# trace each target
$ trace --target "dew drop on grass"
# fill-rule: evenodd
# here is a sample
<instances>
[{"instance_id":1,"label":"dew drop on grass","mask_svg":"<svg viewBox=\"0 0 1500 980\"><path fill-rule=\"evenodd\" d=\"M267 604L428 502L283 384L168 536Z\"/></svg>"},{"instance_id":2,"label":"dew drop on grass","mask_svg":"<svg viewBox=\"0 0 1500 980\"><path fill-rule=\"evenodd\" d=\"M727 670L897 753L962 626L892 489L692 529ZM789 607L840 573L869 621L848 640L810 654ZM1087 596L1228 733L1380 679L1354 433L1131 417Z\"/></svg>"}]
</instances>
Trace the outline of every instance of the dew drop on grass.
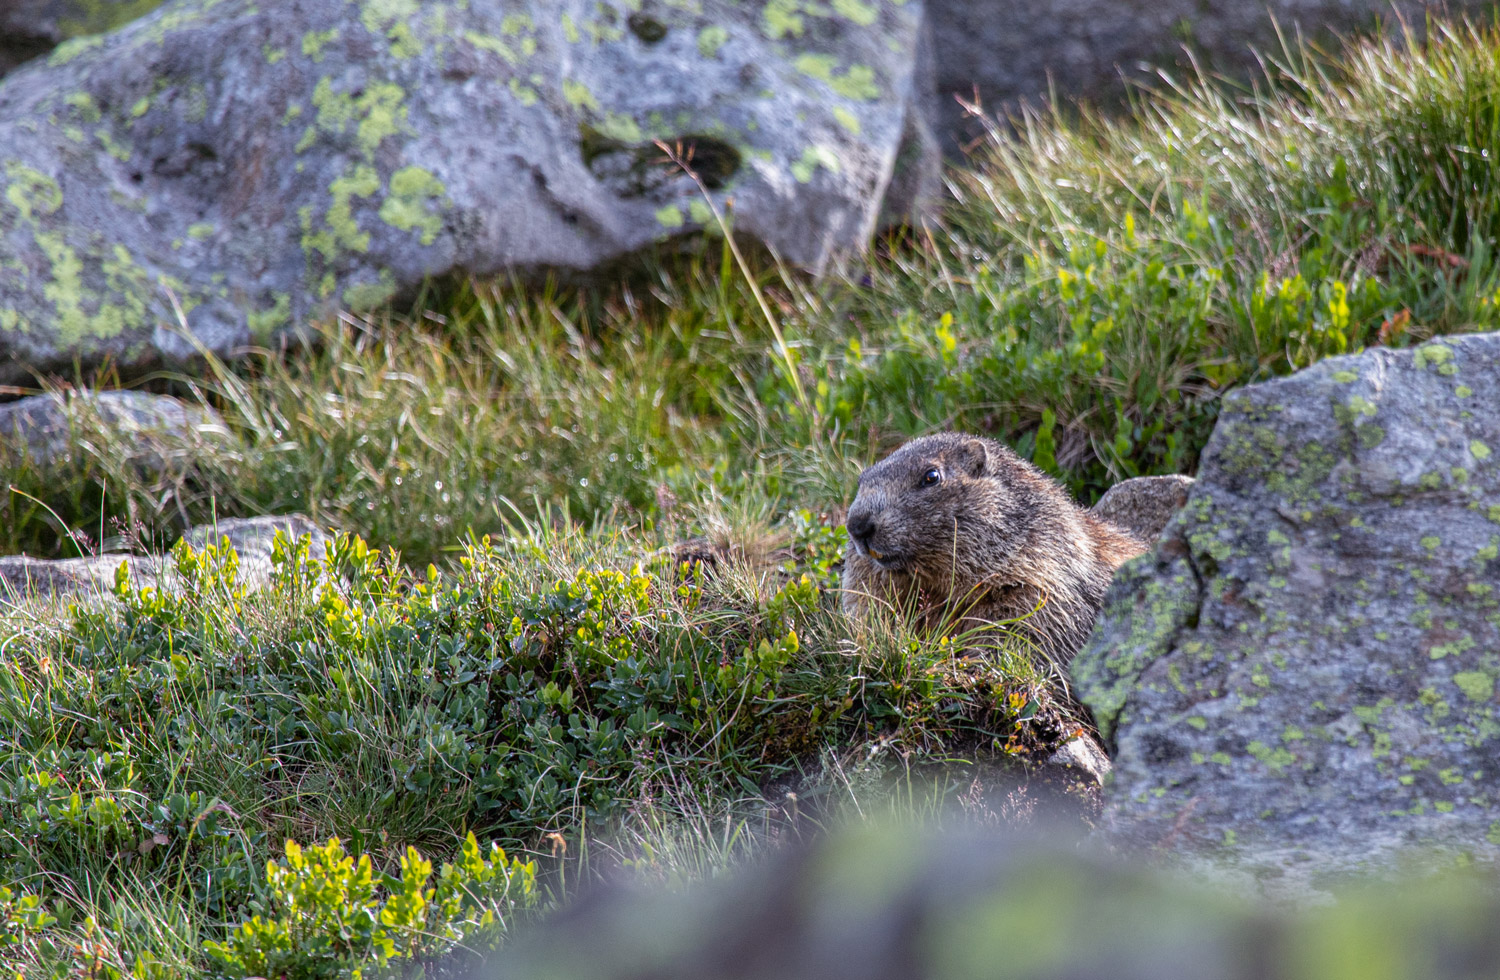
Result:
<instances>
[{"instance_id":1,"label":"dew drop on grass","mask_svg":"<svg viewBox=\"0 0 1500 980\"><path fill-rule=\"evenodd\" d=\"M580 478L579 483L580 486L585 488L588 487L589 483L588 479L586 478Z\"/></svg>"}]
</instances>

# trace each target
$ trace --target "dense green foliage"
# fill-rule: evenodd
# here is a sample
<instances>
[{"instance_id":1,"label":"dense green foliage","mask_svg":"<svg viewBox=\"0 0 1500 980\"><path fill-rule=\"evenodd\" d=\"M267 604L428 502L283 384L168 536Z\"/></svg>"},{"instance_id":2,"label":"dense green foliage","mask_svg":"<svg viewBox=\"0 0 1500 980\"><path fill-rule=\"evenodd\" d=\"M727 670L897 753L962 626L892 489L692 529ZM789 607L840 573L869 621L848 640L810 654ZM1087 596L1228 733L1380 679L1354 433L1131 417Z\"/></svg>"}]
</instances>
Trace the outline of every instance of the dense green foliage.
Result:
<instances>
[{"instance_id":1,"label":"dense green foliage","mask_svg":"<svg viewBox=\"0 0 1500 980\"><path fill-rule=\"evenodd\" d=\"M181 594L138 589L123 578L110 604L60 613L26 606L0 613L0 959L42 975L152 976L289 971L439 972L454 949L495 943L509 922L566 891L579 859L628 864L669 880L711 873L782 830L787 786L869 804L856 785L909 760L1007 758L1047 744L1067 722L1048 695L1046 670L1017 649L955 659L963 638L911 634L900 622L854 624L835 613L836 518L860 467L909 435L951 425L1002 437L1089 499L1120 476L1192 470L1225 390L1365 346L1496 326L1500 45L1492 32L1454 27L1425 46L1373 41L1333 61L1299 48L1254 92L1194 79L1136 98L1127 117L1036 113L995 131L967 169L955 170L942 223L891 238L842 276L815 284L767 259L747 269L717 241L606 288L531 289L499 282L448 283L402 314L324 324L311 345L151 383L218 407L241 441L147 475L82 416L70 463L50 473L4 458L15 490L0 503L0 550L63 555L113 537L150 539L213 514L303 511L401 555L345 537L325 563L283 547L271 588L248 594L227 551L176 551ZM521 861L463 845L468 834L543 858L535 884Z\"/></svg>"},{"instance_id":2,"label":"dense green foliage","mask_svg":"<svg viewBox=\"0 0 1500 980\"><path fill-rule=\"evenodd\" d=\"M314 877L337 891L326 914L367 923L357 943L337 924L263 922L216 948L221 968L248 976L295 960L302 976L348 964L356 947L379 959L413 947L394 911L422 862L404 850L413 844L445 853L468 831L520 845L581 840L585 827L607 828L663 795L733 801L855 746L864 760L912 751L978 751L1002 757L1055 741L1061 719L1046 699L1043 677L1019 650L955 661L953 639L890 630L856 639L828 593L840 539L803 515L781 563L761 568L681 562L639 538L539 529L529 538L472 541L451 575L412 576L392 557L345 536L322 561L309 558L308 542L278 543L272 586L250 594L239 583L232 549L174 549L180 592L133 587L123 567L108 608L73 608L67 620L17 636L0 665L0 871L7 882L89 882L88 906L109 908L140 894L180 902L215 921L233 921L261 907L308 908L305 900L274 897L304 874L300 856L261 887L261 867L289 839L341 837L385 863L402 862L382 911L372 911L374 873L365 859L319 850ZM201 964L200 952L175 935L167 948L122 930L100 962L127 973L149 963ZM459 912L482 934L484 904L463 904L456 881L437 890L459 904L437 924L462 937Z\"/></svg>"},{"instance_id":3,"label":"dense green foliage","mask_svg":"<svg viewBox=\"0 0 1500 980\"><path fill-rule=\"evenodd\" d=\"M256 915L236 928L225 942L209 941L207 948L224 972L241 976L359 977L366 972L414 973L432 966L427 975L469 976L483 954L497 948L508 919L536 906L535 864L508 857L496 844L485 857L471 832L463 841L457 863L444 865L431 889L433 865L410 846L400 860L400 875L376 874L367 854L354 861L336 840L305 850L289 839L285 846L285 864L271 862L266 873L271 916ZM462 942L466 957L442 956Z\"/></svg>"}]
</instances>

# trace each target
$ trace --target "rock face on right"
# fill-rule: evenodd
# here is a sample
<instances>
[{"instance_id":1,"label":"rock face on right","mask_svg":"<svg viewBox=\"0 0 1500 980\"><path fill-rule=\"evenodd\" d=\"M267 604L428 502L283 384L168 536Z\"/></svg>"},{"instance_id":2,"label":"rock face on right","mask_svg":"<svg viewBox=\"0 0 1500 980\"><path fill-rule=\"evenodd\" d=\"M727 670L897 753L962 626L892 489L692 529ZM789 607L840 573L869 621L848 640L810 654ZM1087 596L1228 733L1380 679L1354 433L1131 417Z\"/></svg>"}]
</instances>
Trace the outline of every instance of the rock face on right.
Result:
<instances>
[{"instance_id":1,"label":"rock face on right","mask_svg":"<svg viewBox=\"0 0 1500 980\"><path fill-rule=\"evenodd\" d=\"M1382 349L1326 361L1291 377L1243 389L1227 397L1186 507L1169 525L1154 551L1120 570L1090 643L1071 664L1077 692L1093 711L1114 756L1114 782L1106 791L1105 831L1118 842L1202 857L1254 873L1264 885L1319 889L1342 874L1381 870L1422 854L1428 863L1500 860L1500 533L1500 334L1445 338L1405 352Z\"/></svg>"}]
</instances>

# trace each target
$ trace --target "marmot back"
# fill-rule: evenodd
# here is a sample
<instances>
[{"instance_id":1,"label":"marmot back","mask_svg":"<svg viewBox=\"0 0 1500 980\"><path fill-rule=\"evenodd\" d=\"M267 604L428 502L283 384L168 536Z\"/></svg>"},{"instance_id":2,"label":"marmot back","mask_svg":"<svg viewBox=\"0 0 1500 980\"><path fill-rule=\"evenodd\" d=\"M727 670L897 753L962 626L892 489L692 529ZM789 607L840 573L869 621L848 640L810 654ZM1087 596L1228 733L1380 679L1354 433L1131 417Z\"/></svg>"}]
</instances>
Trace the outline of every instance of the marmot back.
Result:
<instances>
[{"instance_id":1,"label":"marmot back","mask_svg":"<svg viewBox=\"0 0 1500 980\"><path fill-rule=\"evenodd\" d=\"M843 603L847 611L858 612L873 600L916 610L933 621L949 613L961 618L960 627L1022 619L1013 627L1065 663L1088 636L1116 567L1147 549L1140 540L1078 506L1061 486L997 441L951 432L914 439L863 473L846 521L851 544L845 560Z\"/></svg>"}]
</instances>

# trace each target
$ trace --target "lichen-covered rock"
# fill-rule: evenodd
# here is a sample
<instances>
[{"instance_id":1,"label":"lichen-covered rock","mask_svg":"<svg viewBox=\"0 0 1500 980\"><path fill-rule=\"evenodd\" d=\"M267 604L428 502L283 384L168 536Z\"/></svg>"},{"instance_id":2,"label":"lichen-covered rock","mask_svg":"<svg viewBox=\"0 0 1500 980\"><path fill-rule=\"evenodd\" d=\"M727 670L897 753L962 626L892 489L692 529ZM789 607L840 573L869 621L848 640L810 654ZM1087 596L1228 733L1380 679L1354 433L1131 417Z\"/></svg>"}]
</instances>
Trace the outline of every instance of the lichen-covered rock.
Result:
<instances>
[{"instance_id":1,"label":"lichen-covered rock","mask_svg":"<svg viewBox=\"0 0 1500 980\"><path fill-rule=\"evenodd\" d=\"M1317 886L1320 876L1389 864L1401 849L1420 847L1447 860L1494 862L1500 854L1500 537L1500 333L1441 339L1405 352L1380 349L1327 361L1291 377L1243 389L1227 397L1186 507L1168 527L1156 549L1119 572L1091 642L1071 664L1075 687L1116 749L1105 822L1117 840L1201 854L1290 882L1288 887Z\"/></svg>"},{"instance_id":2,"label":"lichen-covered rock","mask_svg":"<svg viewBox=\"0 0 1500 980\"><path fill-rule=\"evenodd\" d=\"M82 441L96 439L112 453L148 477L172 466L175 461L186 461L210 446L221 449L234 438L217 412L205 406L189 404L169 396L133 391L75 391L37 395L0 405L0 473L6 466L28 463L42 470L53 470L70 464L69 454Z\"/></svg>"},{"instance_id":3,"label":"lichen-covered rock","mask_svg":"<svg viewBox=\"0 0 1500 980\"><path fill-rule=\"evenodd\" d=\"M1382 20L1391 25L1398 16L1419 35L1429 14L1471 10L1485 17L1492 0L1276 0L1267 3L1242 0L1001 0L927 0L934 46L943 56L937 60L932 123L954 149L976 133L974 122L966 119L961 103L972 103L976 95L990 113L1001 113L1022 99L1037 101L1053 94L1101 99L1118 98L1126 81L1157 82L1155 67L1185 63L1184 46L1191 46L1200 64L1229 73L1256 69L1258 52L1280 53L1279 35L1325 38L1333 33L1366 30Z\"/></svg>"},{"instance_id":4,"label":"lichen-covered rock","mask_svg":"<svg viewBox=\"0 0 1500 980\"><path fill-rule=\"evenodd\" d=\"M175 0L110 35L74 39L0 81L0 380L109 357L126 366L193 356L197 343L223 355L340 307L367 309L446 271L586 270L716 221L698 186L665 160L657 141L682 150L718 209L733 203L734 229L813 269L868 239L899 160L933 161L902 143L916 132L909 117L922 11L921 0L842 0L836 3L633 0L312 0L292 5L240 0Z\"/></svg>"},{"instance_id":5,"label":"lichen-covered rock","mask_svg":"<svg viewBox=\"0 0 1500 980\"><path fill-rule=\"evenodd\" d=\"M106 554L73 559L46 560L22 556L0 556L0 605L40 600L45 601L103 602L112 595L118 569L122 562L128 567L131 587L179 588L180 584L169 555ZM332 539L326 532L301 514L239 519L226 519L192 528L182 538L197 551L229 539L238 559L236 582L252 590L264 586L270 579L274 541L279 531L289 539L309 537L309 558L322 559Z\"/></svg>"}]
</instances>

